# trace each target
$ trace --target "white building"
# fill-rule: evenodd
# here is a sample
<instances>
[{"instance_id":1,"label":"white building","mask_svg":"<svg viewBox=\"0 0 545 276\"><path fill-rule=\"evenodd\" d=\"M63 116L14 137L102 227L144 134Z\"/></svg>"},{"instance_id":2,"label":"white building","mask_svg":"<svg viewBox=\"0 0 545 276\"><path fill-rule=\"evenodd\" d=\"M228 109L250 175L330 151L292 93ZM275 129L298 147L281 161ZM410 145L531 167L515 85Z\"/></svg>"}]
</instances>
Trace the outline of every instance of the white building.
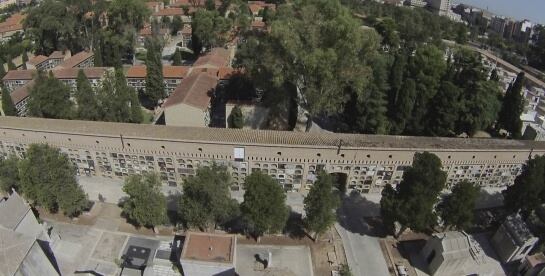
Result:
<instances>
[{"instance_id":1,"label":"white building","mask_svg":"<svg viewBox=\"0 0 545 276\"><path fill-rule=\"evenodd\" d=\"M539 239L532 235L530 231L520 216L519 214L509 216L499 228L492 238L491 242L502 262L507 263L521 260L527 256L527 255L537 242Z\"/></svg>"},{"instance_id":2,"label":"white building","mask_svg":"<svg viewBox=\"0 0 545 276\"><path fill-rule=\"evenodd\" d=\"M430 7L440 15L448 15L450 11L451 5L451 1L449 0L428 0L428 3Z\"/></svg>"}]
</instances>

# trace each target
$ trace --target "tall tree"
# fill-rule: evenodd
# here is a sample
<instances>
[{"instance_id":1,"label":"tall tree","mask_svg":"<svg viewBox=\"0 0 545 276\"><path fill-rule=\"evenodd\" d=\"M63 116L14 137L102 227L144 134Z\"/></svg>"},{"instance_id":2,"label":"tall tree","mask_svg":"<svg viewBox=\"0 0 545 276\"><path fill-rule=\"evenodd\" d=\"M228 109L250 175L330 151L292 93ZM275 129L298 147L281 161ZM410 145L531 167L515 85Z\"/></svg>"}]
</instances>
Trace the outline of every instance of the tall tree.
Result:
<instances>
[{"instance_id":1,"label":"tall tree","mask_svg":"<svg viewBox=\"0 0 545 276\"><path fill-rule=\"evenodd\" d=\"M79 185L76 179L76 170L67 156L58 149L45 144L33 144L28 147L25 159L20 161L19 173L21 189L26 198L39 205L51 211L55 211L62 210L67 216L77 216L88 204L87 196Z\"/></svg>"},{"instance_id":2,"label":"tall tree","mask_svg":"<svg viewBox=\"0 0 545 276\"><path fill-rule=\"evenodd\" d=\"M415 103L417 95L416 87L416 83L414 79L408 77L405 81L401 89L398 94L397 99L395 102L395 114L393 114L393 121L392 134L399 134L404 132L411 117L412 112L415 107Z\"/></svg>"},{"instance_id":3,"label":"tall tree","mask_svg":"<svg viewBox=\"0 0 545 276\"><path fill-rule=\"evenodd\" d=\"M439 205L439 211L446 227L454 227L460 230L467 230L473 223L475 203L479 195L480 187L468 181L462 181L454 186L451 194L447 195Z\"/></svg>"},{"instance_id":4,"label":"tall tree","mask_svg":"<svg viewBox=\"0 0 545 276\"><path fill-rule=\"evenodd\" d=\"M472 135L479 130L485 130L491 127L497 119L501 106L501 93L498 84L493 81L478 81L471 90L471 87L465 90L462 101L463 108L458 123L458 133L465 133Z\"/></svg>"},{"instance_id":5,"label":"tall tree","mask_svg":"<svg viewBox=\"0 0 545 276\"><path fill-rule=\"evenodd\" d=\"M231 177L225 166L214 164L210 167L201 167L198 169L195 177L185 179L183 187L183 194L179 206L179 211L181 216L189 227L195 227L208 231L216 229L217 226L226 223L235 216L238 210L238 204L235 199L230 198Z\"/></svg>"},{"instance_id":6,"label":"tall tree","mask_svg":"<svg viewBox=\"0 0 545 276\"><path fill-rule=\"evenodd\" d=\"M183 29L183 23L182 19L179 15L175 15L177 16L174 16L172 22L171 21L170 26L171 34L173 35L177 35L179 31Z\"/></svg>"},{"instance_id":7,"label":"tall tree","mask_svg":"<svg viewBox=\"0 0 545 276\"><path fill-rule=\"evenodd\" d=\"M123 204L123 211L129 219L133 221L138 225L142 225L148 227L152 227L165 223L167 218L166 214L167 208L166 203L166 199L160 189L161 183L158 175L154 173L145 173L142 175L132 175L127 178L123 186L123 190L129 197Z\"/></svg>"},{"instance_id":8,"label":"tall tree","mask_svg":"<svg viewBox=\"0 0 545 276\"><path fill-rule=\"evenodd\" d=\"M459 117L463 107L460 100L461 96L461 90L450 81L443 81L440 86L438 92L432 100L429 109L429 113L427 116L427 126L426 133L433 136L454 136L456 133L456 123Z\"/></svg>"},{"instance_id":9,"label":"tall tree","mask_svg":"<svg viewBox=\"0 0 545 276\"><path fill-rule=\"evenodd\" d=\"M499 81L500 79L496 68L494 68L491 72L490 78L489 79L493 81Z\"/></svg>"},{"instance_id":10,"label":"tall tree","mask_svg":"<svg viewBox=\"0 0 545 276\"><path fill-rule=\"evenodd\" d=\"M73 103L70 99L71 92L69 87L59 80L54 77L51 71L48 76L43 72L38 72L35 82L29 92L28 111L28 115L34 117L38 117L58 119L71 119L73 112Z\"/></svg>"},{"instance_id":11,"label":"tall tree","mask_svg":"<svg viewBox=\"0 0 545 276\"><path fill-rule=\"evenodd\" d=\"M7 193L7 192L11 192L11 189L20 190L20 181L18 169L19 159L15 155L11 155L5 159L0 158L0 191Z\"/></svg>"},{"instance_id":12,"label":"tall tree","mask_svg":"<svg viewBox=\"0 0 545 276\"><path fill-rule=\"evenodd\" d=\"M76 81L77 87L75 95L75 98L77 105L76 113L75 118L82 120L91 120L95 121L100 119L100 108L97 97L92 87L83 70L81 68L78 73L78 76Z\"/></svg>"},{"instance_id":13,"label":"tall tree","mask_svg":"<svg viewBox=\"0 0 545 276\"><path fill-rule=\"evenodd\" d=\"M143 119L142 112L137 93L133 88L128 86L122 70L118 69L114 74L108 73L104 79L100 88L97 92L102 112L101 121L116 122L141 123Z\"/></svg>"},{"instance_id":14,"label":"tall tree","mask_svg":"<svg viewBox=\"0 0 545 276\"><path fill-rule=\"evenodd\" d=\"M437 215L433 209L439 199L439 195L445 185L446 178L446 174L442 169L441 160L434 154L427 152L415 153L412 166L405 170L402 180L395 191L389 188L383 192L384 197L381 201L382 214L386 216L386 221L391 222L397 221L404 226L420 232L428 230L437 223Z\"/></svg>"},{"instance_id":15,"label":"tall tree","mask_svg":"<svg viewBox=\"0 0 545 276\"><path fill-rule=\"evenodd\" d=\"M145 94L155 106L158 102L158 101L166 97L166 93L165 88L163 77L161 55L161 45L157 38L146 39L146 47L147 51L146 60L146 68L147 72L146 77L146 85Z\"/></svg>"},{"instance_id":16,"label":"tall tree","mask_svg":"<svg viewBox=\"0 0 545 276\"><path fill-rule=\"evenodd\" d=\"M319 235L325 233L330 226L336 221L336 215L335 211L339 204L339 196L333 192L333 176L322 171L318 176L318 178L311 188L308 194L304 199L304 208L306 216L303 221L306 229L314 233L314 240L316 241Z\"/></svg>"},{"instance_id":17,"label":"tall tree","mask_svg":"<svg viewBox=\"0 0 545 276\"><path fill-rule=\"evenodd\" d=\"M244 117L240 108L237 104L232 110L230 115L229 116L229 128L236 128L240 129L244 127Z\"/></svg>"},{"instance_id":18,"label":"tall tree","mask_svg":"<svg viewBox=\"0 0 545 276\"><path fill-rule=\"evenodd\" d=\"M254 235L259 241L261 236L265 233L276 233L280 231L285 227L289 214L289 210L285 202L286 196L280 185L271 177L260 172L254 172L246 177L244 186L246 191L244 195L244 200L240 207L243 217L247 224L248 231Z\"/></svg>"},{"instance_id":19,"label":"tall tree","mask_svg":"<svg viewBox=\"0 0 545 276\"><path fill-rule=\"evenodd\" d=\"M226 42L228 33L231 28L231 23L229 19L222 16L216 11L212 11L200 9L195 12L192 21L192 45L194 53L197 54L201 53L203 47L207 49L222 46Z\"/></svg>"},{"instance_id":20,"label":"tall tree","mask_svg":"<svg viewBox=\"0 0 545 276\"><path fill-rule=\"evenodd\" d=\"M8 116L15 116L17 115L17 111L14 105L9 91L2 85L0 85L0 88L2 92L2 109L5 115ZM2 66L0 65L0 67L4 67Z\"/></svg>"},{"instance_id":21,"label":"tall tree","mask_svg":"<svg viewBox=\"0 0 545 276\"><path fill-rule=\"evenodd\" d=\"M175 66L181 66L182 64L182 56L180 51L179 48L176 48L175 52L172 59L172 65Z\"/></svg>"},{"instance_id":22,"label":"tall tree","mask_svg":"<svg viewBox=\"0 0 545 276\"><path fill-rule=\"evenodd\" d=\"M509 132L512 137L517 139L521 137L522 126L522 122L520 117L524 109L525 102L522 93L522 89L524 85L525 79L525 72L520 72L517 77L514 83L510 85L508 90L503 98L501 109L499 113L498 122L498 127L503 128Z\"/></svg>"},{"instance_id":23,"label":"tall tree","mask_svg":"<svg viewBox=\"0 0 545 276\"><path fill-rule=\"evenodd\" d=\"M517 176L513 185L508 187L504 192L504 202L507 209L513 212L520 212L525 216L527 216L545 201L545 156L537 156L539 157L531 158L523 168L521 174Z\"/></svg>"}]
</instances>

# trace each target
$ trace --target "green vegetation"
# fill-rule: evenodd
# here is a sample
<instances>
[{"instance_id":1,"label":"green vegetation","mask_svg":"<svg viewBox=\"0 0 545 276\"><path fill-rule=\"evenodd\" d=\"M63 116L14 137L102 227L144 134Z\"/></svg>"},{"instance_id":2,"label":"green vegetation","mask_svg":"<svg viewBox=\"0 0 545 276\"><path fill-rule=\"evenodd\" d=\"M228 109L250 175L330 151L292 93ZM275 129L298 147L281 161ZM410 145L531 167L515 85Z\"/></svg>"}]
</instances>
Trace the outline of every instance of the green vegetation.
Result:
<instances>
[{"instance_id":1,"label":"green vegetation","mask_svg":"<svg viewBox=\"0 0 545 276\"><path fill-rule=\"evenodd\" d=\"M5 159L0 159L0 191L5 192L3 193L11 192L11 189L20 190L20 181L18 168L19 164L19 159L15 156L11 155Z\"/></svg>"},{"instance_id":2,"label":"green vegetation","mask_svg":"<svg viewBox=\"0 0 545 276\"><path fill-rule=\"evenodd\" d=\"M146 60L146 68L147 72L146 77L146 83L145 94L148 99L152 102L154 106L158 103L158 101L166 97L165 85L163 80L163 76L161 56L161 50L162 46L157 38L146 39L146 47L147 51Z\"/></svg>"},{"instance_id":3,"label":"green vegetation","mask_svg":"<svg viewBox=\"0 0 545 276\"><path fill-rule=\"evenodd\" d=\"M479 195L480 188L476 185L467 181L462 181L452 188L452 193L446 196L440 204L438 208L445 225L448 227L454 227L460 230L467 230L473 223L475 203Z\"/></svg>"},{"instance_id":4,"label":"green vegetation","mask_svg":"<svg viewBox=\"0 0 545 276\"><path fill-rule=\"evenodd\" d=\"M350 269L348 265L346 264L341 264L339 271L340 276L353 276L353 274Z\"/></svg>"},{"instance_id":5,"label":"green vegetation","mask_svg":"<svg viewBox=\"0 0 545 276\"><path fill-rule=\"evenodd\" d=\"M179 32L178 31L182 30L183 26L183 22L180 16L176 15L177 16L174 16L172 21L170 24L171 35L175 35ZM164 17L167 18L169 17Z\"/></svg>"},{"instance_id":6,"label":"green vegetation","mask_svg":"<svg viewBox=\"0 0 545 276\"><path fill-rule=\"evenodd\" d=\"M5 115L8 116L16 116L17 112L10 95L6 88L1 85L1 89L2 93L1 97L2 103L2 109Z\"/></svg>"},{"instance_id":7,"label":"green vegetation","mask_svg":"<svg viewBox=\"0 0 545 276\"><path fill-rule=\"evenodd\" d=\"M271 177L260 172L255 172L245 177L245 189L244 200L240 207L244 219L247 225L247 230L259 240L262 235L266 233L276 233L282 231L286 224L289 214L289 209L285 202L286 196L280 185Z\"/></svg>"},{"instance_id":8,"label":"green vegetation","mask_svg":"<svg viewBox=\"0 0 545 276\"><path fill-rule=\"evenodd\" d=\"M405 170L401 183L400 183L395 191L391 185L387 185L382 192L381 207L381 212L385 225L390 226L395 222L399 222L404 228L408 227L414 231L420 232L430 230L437 222L437 215L434 208L439 199L439 195L445 186L446 174L442 169L441 160L435 155L431 153L425 152L415 154L412 166Z\"/></svg>"},{"instance_id":9,"label":"green vegetation","mask_svg":"<svg viewBox=\"0 0 545 276\"><path fill-rule=\"evenodd\" d=\"M180 48L176 48L174 55L173 53L172 61L172 65L175 66L181 66L182 64L182 55L179 49Z\"/></svg>"},{"instance_id":10,"label":"green vegetation","mask_svg":"<svg viewBox=\"0 0 545 276\"><path fill-rule=\"evenodd\" d=\"M67 156L58 149L45 144L34 144L29 146L25 158L19 162L19 169L20 187L25 197L32 202L54 212L59 210L63 211L65 215L72 216L78 215L88 204L87 196L77 182L75 175L76 170ZM15 162L14 160L9 162Z\"/></svg>"},{"instance_id":11,"label":"green vegetation","mask_svg":"<svg viewBox=\"0 0 545 276\"><path fill-rule=\"evenodd\" d=\"M200 9L194 13L192 21L192 47L195 54L196 55L202 52L204 47L208 50L214 47L222 46L227 40L227 35L231 28L231 21L228 19L222 16L215 10L212 11Z\"/></svg>"},{"instance_id":12,"label":"green vegetation","mask_svg":"<svg viewBox=\"0 0 545 276\"><path fill-rule=\"evenodd\" d=\"M77 82L76 80L77 88L75 94L75 99L77 104L76 115L78 119L95 121L100 119L100 108L97 96L85 74L83 70L80 69L78 73Z\"/></svg>"},{"instance_id":13,"label":"green vegetation","mask_svg":"<svg viewBox=\"0 0 545 276\"><path fill-rule=\"evenodd\" d=\"M238 106L234 106L228 119L229 124L229 128L236 128L240 129L243 128L244 124L244 117L241 110L239 106L237 105Z\"/></svg>"},{"instance_id":14,"label":"green vegetation","mask_svg":"<svg viewBox=\"0 0 545 276\"><path fill-rule=\"evenodd\" d=\"M514 83L510 85L505 95L499 115L498 124L498 128L503 128L508 131L511 136L516 139L520 139L522 135L521 131L522 129L522 122L520 118L521 115L524 110L525 102L522 93L522 89L524 85L525 77L524 71L518 74L518 75Z\"/></svg>"},{"instance_id":15,"label":"green vegetation","mask_svg":"<svg viewBox=\"0 0 545 276\"><path fill-rule=\"evenodd\" d=\"M506 208L512 212L521 212L522 215L526 217L539 206L545 202L545 156L540 156L530 159L524 167L520 175L515 180L514 185L508 187L504 194L504 201Z\"/></svg>"},{"instance_id":16,"label":"green vegetation","mask_svg":"<svg viewBox=\"0 0 545 276\"><path fill-rule=\"evenodd\" d=\"M123 186L123 190L129 197L123 204L123 212L128 218L136 224L148 227L153 227L162 224L167 220L166 211L166 199L160 189L161 183L158 175L154 173L145 173L142 175L132 175L127 178Z\"/></svg>"},{"instance_id":17,"label":"green vegetation","mask_svg":"<svg viewBox=\"0 0 545 276\"><path fill-rule=\"evenodd\" d=\"M39 71L35 79L35 82L29 92L28 109L28 115L32 117L37 117L59 119L69 119L73 117L73 103L70 99L70 88L61 81L55 78L52 72L47 73Z\"/></svg>"},{"instance_id":18,"label":"green vegetation","mask_svg":"<svg viewBox=\"0 0 545 276\"><path fill-rule=\"evenodd\" d=\"M339 197L333 190L333 176L322 171L318 176L318 178L311 188L308 194L304 199L304 208L306 216L303 222L306 229L314 233L314 240L316 241L319 235L325 233L336 220L336 208L340 205Z\"/></svg>"},{"instance_id":19,"label":"green vegetation","mask_svg":"<svg viewBox=\"0 0 545 276\"><path fill-rule=\"evenodd\" d=\"M216 229L217 225L222 225L230 220L237 215L238 209L238 204L235 200L230 198L231 177L225 166L214 164L210 167L199 167L195 177L187 178L184 183L183 188L183 194L179 206L180 216L188 227L193 228L197 228L208 231Z\"/></svg>"}]
</instances>

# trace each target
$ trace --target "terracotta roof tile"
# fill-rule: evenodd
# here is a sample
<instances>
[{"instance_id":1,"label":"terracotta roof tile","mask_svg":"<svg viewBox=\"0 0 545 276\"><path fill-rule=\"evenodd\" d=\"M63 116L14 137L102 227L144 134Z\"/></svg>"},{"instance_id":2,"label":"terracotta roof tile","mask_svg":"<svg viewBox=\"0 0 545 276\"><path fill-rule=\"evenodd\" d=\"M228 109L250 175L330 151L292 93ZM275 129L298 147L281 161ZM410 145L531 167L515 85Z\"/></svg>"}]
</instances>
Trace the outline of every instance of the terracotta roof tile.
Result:
<instances>
[{"instance_id":1,"label":"terracotta roof tile","mask_svg":"<svg viewBox=\"0 0 545 276\"><path fill-rule=\"evenodd\" d=\"M65 54L63 52L59 51L55 51L49 55L49 58L52 59L63 59L65 58Z\"/></svg>"},{"instance_id":2,"label":"terracotta roof tile","mask_svg":"<svg viewBox=\"0 0 545 276\"><path fill-rule=\"evenodd\" d=\"M193 67L210 67L214 68L227 67L230 65L230 53L228 49L220 48L214 48L208 53L198 58L193 65Z\"/></svg>"},{"instance_id":3,"label":"terracotta roof tile","mask_svg":"<svg viewBox=\"0 0 545 276\"><path fill-rule=\"evenodd\" d=\"M184 78L187 74L190 68L191 67L185 66L173 66L163 65L163 74L164 78ZM145 65L138 65L134 66L130 66L126 73L126 78L145 78L147 74L146 67Z\"/></svg>"},{"instance_id":4,"label":"terracotta roof tile","mask_svg":"<svg viewBox=\"0 0 545 276\"><path fill-rule=\"evenodd\" d=\"M174 16L178 15L180 16L184 15L184 12L182 8L166 8L154 13L153 16Z\"/></svg>"},{"instance_id":5,"label":"terracotta roof tile","mask_svg":"<svg viewBox=\"0 0 545 276\"><path fill-rule=\"evenodd\" d=\"M82 51L65 60L61 65L64 68L72 68L77 66L84 61L90 58L93 58L94 56L93 52Z\"/></svg>"},{"instance_id":6,"label":"terracotta roof tile","mask_svg":"<svg viewBox=\"0 0 545 276\"><path fill-rule=\"evenodd\" d=\"M49 58L47 56L41 55L39 55L32 58L28 61L29 64L36 65L40 64L48 60Z\"/></svg>"},{"instance_id":7,"label":"terracotta roof tile","mask_svg":"<svg viewBox=\"0 0 545 276\"><path fill-rule=\"evenodd\" d=\"M24 85L15 89L15 90L11 92L10 96L14 105L16 105L28 97L30 92L29 91L33 86L35 82L34 80L31 80Z\"/></svg>"},{"instance_id":8,"label":"terracotta roof tile","mask_svg":"<svg viewBox=\"0 0 545 276\"><path fill-rule=\"evenodd\" d=\"M191 74L183 80L181 84L178 86L167 100L165 104L165 108L181 104L186 104L203 110L207 109L210 103L211 94L218 84L218 79L215 77L205 72L198 72Z\"/></svg>"},{"instance_id":9,"label":"terracotta roof tile","mask_svg":"<svg viewBox=\"0 0 545 276\"><path fill-rule=\"evenodd\" d=\"M97 79L102 78L108 69L107 67L92 67L90 68L57 68L53 70L52 71L55 78L60 79L76 79L78 74L79 70L83 70L88 79Z\"/></svg>"},{"instance_id":10,"label":"terracotta roof tile","mask_svg":"<svg viewBox=\"0 0 545 276\"><path fill-rule=\"evenodd\" d=\"M37 70L31 69L27 70L12 70L8 71L4 77L3 76L3 80L32 80Z\"/></svg>"}]
</instances>

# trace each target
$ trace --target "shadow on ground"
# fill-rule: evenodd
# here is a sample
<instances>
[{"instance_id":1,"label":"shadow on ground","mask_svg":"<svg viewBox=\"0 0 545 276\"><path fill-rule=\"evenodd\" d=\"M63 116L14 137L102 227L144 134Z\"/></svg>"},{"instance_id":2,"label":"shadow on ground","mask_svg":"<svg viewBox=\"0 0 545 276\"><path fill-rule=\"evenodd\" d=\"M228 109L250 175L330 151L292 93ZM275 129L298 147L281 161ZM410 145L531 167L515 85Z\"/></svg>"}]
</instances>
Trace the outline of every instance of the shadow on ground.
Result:
<instances>
[{"instance_id":1,"label":"shadow on ground","mask_svg":"<svg viewBox=\"0 0 545 276\"><path fill-rule=\"evenodd\" d=\"M362 235L367 235L377 237L386 237L386 232L380 218L380 205L370 201L361 196L359 193L351 193L349 196L343 195L340 208L338 208L337 213L339 224L348 231Z\"/></svg>"}]
</instances>

